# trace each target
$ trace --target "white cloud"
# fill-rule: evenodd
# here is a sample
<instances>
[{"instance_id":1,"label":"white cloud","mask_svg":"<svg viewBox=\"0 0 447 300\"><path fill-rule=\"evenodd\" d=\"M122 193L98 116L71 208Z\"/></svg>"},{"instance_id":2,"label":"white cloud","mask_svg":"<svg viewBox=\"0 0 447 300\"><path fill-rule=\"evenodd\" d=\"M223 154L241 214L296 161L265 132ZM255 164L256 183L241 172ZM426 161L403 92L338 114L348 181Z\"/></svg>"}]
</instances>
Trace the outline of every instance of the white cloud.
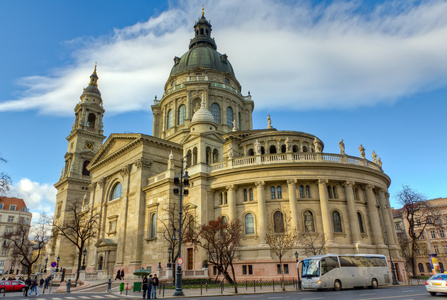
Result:
<instances>
[{"instance_id":1,"label":"white cloud","mask_svg":"<svg viewBox=\"0 0 447 300\"><path fill-rule=\"evenodd\" d=\"M43 213L52 215L56 201L56 195L57 191L52 185L48 184L41 184L37 182L34 182L27 178L23 178L16 184L12 186L9 192L10 196L24 199L28 209L33 213L33 219L37 219L35 217Z\"/></svg>"},{"instance_id":2,"label":"white cloud","mask_svg":"<svg viewBox=\"0 0 447 300\"><path fill-rule=\"evenodd\" d=\"M262 0L241 1L237 0L205 1L206 15L211 21L219 52L227 53L245 94L250 90L257 108L271 108L272 100L279 104L276 109L349 108L374 105L383 102L392 102L416 93L436 89L447 85L447 17L447 3L443 1L424 1L420 3L396 0L377 6L370 12L361 9L362 2L336 2L326 6L318 5L313 7L309 2ZM151 18L146 22L115 30L112 37L90 37L88 43L77 40L71 43L79 43L73 64L63 69L55 70L47 77L30 76L21 80L26 90L22 98L0 103L0 111L34 109L47 113L71 114L83 87L87 86L94 62L98 60L99 87L102 93L105 107L108 112L115 113L148 108L155 94L160 98L175 56L179 56L187 51L189 39L193 37L192 24L199 16L198 8L203 1L180 1L177 6Z\"/></svg>"}]
</instances>

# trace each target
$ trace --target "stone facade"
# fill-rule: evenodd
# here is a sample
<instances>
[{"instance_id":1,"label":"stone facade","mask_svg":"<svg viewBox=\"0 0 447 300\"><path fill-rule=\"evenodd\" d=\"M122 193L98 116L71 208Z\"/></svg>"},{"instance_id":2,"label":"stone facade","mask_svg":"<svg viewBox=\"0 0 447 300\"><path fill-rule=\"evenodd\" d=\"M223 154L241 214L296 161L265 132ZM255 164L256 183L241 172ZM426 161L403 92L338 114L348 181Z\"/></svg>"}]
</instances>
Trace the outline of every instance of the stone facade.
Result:
<instances>
[{"instance_id":1,"label":"stone facade","mask_svg":"<svg viewBox=\"0 0 447 300\"><path fill-rule=\"evenodd\" d=\"M204 224L221 216L242 221L245 233L236 267L236 276L249 279L279 277L276 270L277 258L273 257L265 241L267 225L277 210L285 212L299 230L306 228L311 233L323 233L326 241L325 251L331 253L373 253L388 254L382 228L387 227L387 236L393 255L398 260L398 250L387 190L391 181L377 162L344 154L344 144L342 154L323 153L324 143L312 134L293 131L281 131L274 129L269 116L267 129L253 130L252 117L254 102L250 94L244 96L226 55L218 53L214 40L210 37L211 26L203 15L194 27L196 37L191 40L190 50L180 58L174 58L174 66L166 83L164 96L152 104L153 118L153 136L141 134L112 134L101 147L102 131L92 130L90 138L95 146L87 151L83 148L69 148L66 158L73 157L74 161L67 163L60 180L56 185L58 192L55 218L63 218L64 205L71 199L87 196L85 209L101 213L102 229L97 239L90 242L87 248L87 272L100 272L110 277L123 268L127 277L140 267L156 269L160 265L165 270L168 260L168 243L163 239L160 219L167 219L166 206L178 202L178 195L174 194L174 178L180 174L181 160L185 158L190 180L189 194L183 198L188 212L196 217L198 224ZM199 274L207 257L203 251L187 244L182 246L182 256L186 262L184 269L192 274ZM74 248L58 239L53 248L53 256L61 255L61 268L74 269ZM306 249L298 244L284 259L291 277L296 276L294 251L298 251L302 259ZM88 177L80 176L81 164L73 162L88 153L93 156L87 168L90 173ZM75 127L68 141L78 140L77 144L85 145L86 128ZM95 106L100 121L104 112ZM84 105L85 91L78 106ZM251 265L249 275L242 271ZM212 268L204 275L214 275Z\"/></svg>"}]
</instances>

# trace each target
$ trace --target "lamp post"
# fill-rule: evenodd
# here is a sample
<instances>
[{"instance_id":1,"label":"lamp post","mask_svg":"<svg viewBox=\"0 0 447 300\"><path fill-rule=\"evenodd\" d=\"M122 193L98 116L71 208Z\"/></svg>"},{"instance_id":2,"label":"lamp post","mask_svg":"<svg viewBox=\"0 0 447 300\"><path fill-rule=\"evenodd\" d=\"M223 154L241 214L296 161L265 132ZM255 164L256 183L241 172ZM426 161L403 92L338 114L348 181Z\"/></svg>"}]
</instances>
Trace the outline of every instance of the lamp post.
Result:
<instances>
[{"instance_id":1,"label":"lamp post","mask_svg":"<svg viewBox=\"0 0 447 300\"><path fill-rule=\"evenodd\" d=\"M395 266L393 262L390 249L389 242L387 234L387 230L385 225L384 223L384 219L381 206L381 202L379 199L378 204L379 202L379 208L381 219L381 221L384 233L385 239L387 246L389 254L391 267L392 274L393 280L393 285L399 285L396 274Z\"/></svg>"},{"instance_id":2,"label":"lamp post","mask_svg":"<svg viewBox=\"0 0 447 300\"><path fill-rule=\"evenodd\" d=\"M85 270L85 258L87 254L87 251L84 247L83 254L83 261L82 263L81 270Z\"/></svg>"},{"instance_id":3,"label":"lamp post","mask_svg":"<svg viewBox=\"0 0 447 300\"><path fill-rule=\"evenodd\" d=\"M57 265L56 263L56 272L59 272L59 267L58 269L59 265L59 262L60 258L58 254L56 261Z\"/></svg>"},{"instance_id":4,"label":"lamp post","mask_svg":"<svg viewBox=\"0 0 447 300\"><path fill-rule=\"evenodd\" d=\"M47 271L47 270L48 256L47 258L46 256L45 260L45 264L44 273L48 272Z\"/></svg>"},{"instance_id":5,"label":"lamp post","mask_svg":"<svg viewBox=\"0 0 447 300\"><path fill-rule=\"evenodd\" d=\"M168 251L168 263L167 267L170 268L171 268L171 258L172 248L173 247L169 246Z\"/></svg>"},{"instance_id":6,"label":"lamp post","mask_svg":"<svg viewBox=\"0 0 447 300\"><path fill-rule=\"evenodd\" d=\"M297 276L298 281L297 282L298 289L301 290L302 286L301 285L300 273L299 268L299 259L298 261L299 254L297 250L294 254L296 258L296 262Z\"/></svg>"},{"instance_id":7,"label":"lamp post","mask_svg":"<svg viewBox=\"0 0 447 300\"><path fill-rule=\"evenodd\" d=\"M182 215L183 213L182 208L183 194L188 196L188 190L183 188L189 186L189 177L187 171L184 172L183 166L185 162L185 158L188 158L188 154L187 156L183 157L181 161L181 168L180 177L174 177L174 184L179 187L173 189L174 194L178 194L179 198L179 224L178 233L179 231L178 249L177 262L179 258L181 258L182 231ZM177 263L176 283L176 290L173 296L184 296L182 288L182 266ZM187 164L185 168L188 168Z\"/></svg>"}]
</instances>

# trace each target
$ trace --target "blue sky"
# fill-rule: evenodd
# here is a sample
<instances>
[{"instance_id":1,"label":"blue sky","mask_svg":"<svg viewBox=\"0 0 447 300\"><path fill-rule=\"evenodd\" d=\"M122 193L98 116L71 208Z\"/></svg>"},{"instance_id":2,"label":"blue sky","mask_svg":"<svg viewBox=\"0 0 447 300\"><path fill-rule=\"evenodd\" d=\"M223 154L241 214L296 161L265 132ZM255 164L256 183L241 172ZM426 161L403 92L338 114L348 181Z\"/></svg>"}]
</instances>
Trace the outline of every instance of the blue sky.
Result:
<instances>
[{"instance_id":1,"label":"blue sky","mask_svg":"<svg viewBox=\"0 0 447 300\"><path fill-rule=\"evenodd\" d=\"M271 114L272 125L279 130L293 130L307 132L318 136L325 144L324 152L339 153L338 142L344 138L347 154L359 156L358 147L362 143L370 160L373 149L381 157L384 171L393 179L389 190L393 206L396 194L405 183L429 198L446 197L446 140L447 50L447 1L279 1L275 0L143 1L12 1L0 0L0 127L0 155L9 161L0 165L0 170L10 174L15 183L9 195L22 197L33 212L52 214L54 209L55 191L52 186L59 178L67 146L66 140L74 120L74 109L95 65L98 61L99 87L102 93L106 114L104 120L105 136L117 132L135 132L151 134L152 118L150 107L155 95L161 96L175 56L180 56L186 51L193 34L192 27L205 4L205 16L211 21L219 52L228 54L245 96L249 90L255 102L254 128L266 128L266 115Z\"/></svg>"}]
</instances>

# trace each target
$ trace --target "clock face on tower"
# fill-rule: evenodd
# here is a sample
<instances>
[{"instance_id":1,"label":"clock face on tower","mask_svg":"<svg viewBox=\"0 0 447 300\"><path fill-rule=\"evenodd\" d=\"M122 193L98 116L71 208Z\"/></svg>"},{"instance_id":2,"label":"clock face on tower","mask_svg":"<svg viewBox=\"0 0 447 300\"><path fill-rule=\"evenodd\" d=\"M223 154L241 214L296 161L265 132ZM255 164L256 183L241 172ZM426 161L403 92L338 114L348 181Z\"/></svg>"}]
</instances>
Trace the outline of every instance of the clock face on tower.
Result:
<instances>
[{"instance_id":1,"label":"clock face on tower","mask_svg":"<svg viewBox=\"0 0 447 300\"><path fill-rule=\"evenodd\" d=\"M85 147L88 149L92 149L93 147L93 143L91 142L86 142Z\"/></svg>"}]
</instances>

